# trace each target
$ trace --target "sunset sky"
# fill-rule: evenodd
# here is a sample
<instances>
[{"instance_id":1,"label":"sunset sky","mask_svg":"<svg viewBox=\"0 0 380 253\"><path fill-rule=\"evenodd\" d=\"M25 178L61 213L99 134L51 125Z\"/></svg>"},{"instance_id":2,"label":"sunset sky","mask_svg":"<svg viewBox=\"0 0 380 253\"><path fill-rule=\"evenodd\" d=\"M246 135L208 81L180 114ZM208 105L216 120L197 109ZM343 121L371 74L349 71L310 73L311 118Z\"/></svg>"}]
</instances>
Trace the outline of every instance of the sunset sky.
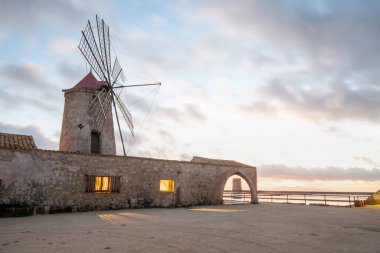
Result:
<instances>
[{"instance_id":1,"label":"sunset sky","mask_svg":"<svg viewBox=\"0 0 380 253\"><path fill-rule=\"evenodd\" d=\"M380 1L317 1L290 0L286 1L185 1L89 1L73 0L51 1L22 1L2 0L0 12L0 132L33 135L38 147L44 149L58 149L64 100L62 90L72 87L86 75L88 68L77 46L88 18L93 24L97 13L110 26L112 50L121 60L127 79L126 85L162 81L162 87L131 88L122 94L134 117L137 136L128 148L128 155L170 159L190 160L193 155L214 158L234 160L258 167L258 188L263 190L377 191L380 187ZM118 154L123 153L118 142ZM128 132L125 126L124 132L128 140Z\"/></svg>"}]
</instances>

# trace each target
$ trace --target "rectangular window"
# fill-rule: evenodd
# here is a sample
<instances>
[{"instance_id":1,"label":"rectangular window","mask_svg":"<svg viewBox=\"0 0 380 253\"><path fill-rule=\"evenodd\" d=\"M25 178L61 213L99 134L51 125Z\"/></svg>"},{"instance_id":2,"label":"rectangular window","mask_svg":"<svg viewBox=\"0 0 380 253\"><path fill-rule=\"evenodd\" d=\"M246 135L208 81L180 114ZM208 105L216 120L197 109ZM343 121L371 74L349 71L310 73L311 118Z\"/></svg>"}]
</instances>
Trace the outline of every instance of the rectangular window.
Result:
<instances>
[{"instance_id":1,"label":"rectangular window","mask_svg":"<svg viewBox=\"0 0 380 253\"><path fill-rule=\"evenodd\" d=\"M91 175L87 175L85 176L86 184L86 192L101 193L116 193L120 192L120 176L101 176Z\"/></svg>"},{"instance_id":2,"label":"rectangular window","mask_svg":"<svg viewBox=\"0 0 380 253\"><path fill-rule=\"evenodd\" d=\"M95 192L110 192L110 188L111 178L108 176L96 176L95 185Z\"/></svg>"},{"instance_id":3,"label":"rectangular window","mask_svg":"<svg viewBox=\"0 0 380 253\"><path fill-rule=\"evenodd\" d=\"M100 153L100 133L98 132L92 131L91 134L91 153Z\"/></svg>"},{"instance_id":4,"label":"rectangular window","mask_svg":"<svg viewBox=\"0 0 380 253\"><path fill-rule=\"evenodd\" d=\"M160 192L174 192L174 186L175 188L174 180L160 180Z\"/></svg>"}]
</instances>

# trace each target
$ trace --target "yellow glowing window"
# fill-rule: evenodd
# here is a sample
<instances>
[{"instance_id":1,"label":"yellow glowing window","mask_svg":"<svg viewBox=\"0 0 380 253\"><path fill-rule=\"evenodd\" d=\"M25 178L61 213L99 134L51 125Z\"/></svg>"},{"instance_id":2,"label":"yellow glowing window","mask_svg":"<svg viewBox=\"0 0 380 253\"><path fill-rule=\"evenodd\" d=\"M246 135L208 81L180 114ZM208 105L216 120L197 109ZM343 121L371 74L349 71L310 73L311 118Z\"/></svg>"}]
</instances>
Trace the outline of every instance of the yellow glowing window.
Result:
<instances>
[{"instance_id":1,"label":"yellow glowing window","mask_svg":"<svg viewBox=\"0 0 380 253\"><path fill-rule=\"evenodd\" d=\"M105 176L89 175L85 175L85 179L86 187L85 192L92 193L118 193L120 192L121 182L120 180L121 176Z\"/></svg>"},{"instance_id":2,"label":"yellow glowing window","mask_svg":"<svg viewBox=\"0 0 380 253\"><path fill-rule=\"evenodd\" d=\"M109 176L96 176L95 185L95 192L110 192L111 190L111 177Z\"/></svg>"},{"instance_id":3,"label":"yellow glowing window","mask_svg":"<svg viewBox=\"0 0 380 253\"><path fill-rule=\"evenodd\" d=\"M174 180L160 180L160 192L174 192Z\"/></svg>"}]
</instances>

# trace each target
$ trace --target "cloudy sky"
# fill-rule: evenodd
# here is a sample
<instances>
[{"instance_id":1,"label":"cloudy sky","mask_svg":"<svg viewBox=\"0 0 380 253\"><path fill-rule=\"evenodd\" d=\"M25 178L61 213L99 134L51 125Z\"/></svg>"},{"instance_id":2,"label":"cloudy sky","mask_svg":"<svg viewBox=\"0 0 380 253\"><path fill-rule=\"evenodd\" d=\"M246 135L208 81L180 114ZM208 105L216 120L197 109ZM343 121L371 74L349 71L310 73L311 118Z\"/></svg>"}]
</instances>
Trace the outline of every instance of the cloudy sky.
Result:
<instances>
[{"instance_id":1,"label":"cloudy sky","mask_svg":"<svg viewBox=\"0 0 380 253\"><path fill-rule=\"evenodd\" d=\"M62 90L73 86L87 73L88 67L76 46L88 19L94 22L96 13L111 27L112 50L120 59L127 77L127 84L161 81L162 87L132 88L123 92L123 98L134 115L137 135L128 147L128 155L185 160L191 159L192 155L235 160L258 167L260 190L293 190L377 191L380 187L380 27L380 1L300 1L221 1L125 1L37 0L22 1L2 0L0 11L0 131L33 135L39 149L58 149L64 99ZM122 152L118 142L118 154Z\"/></svg>"}]
</instances>

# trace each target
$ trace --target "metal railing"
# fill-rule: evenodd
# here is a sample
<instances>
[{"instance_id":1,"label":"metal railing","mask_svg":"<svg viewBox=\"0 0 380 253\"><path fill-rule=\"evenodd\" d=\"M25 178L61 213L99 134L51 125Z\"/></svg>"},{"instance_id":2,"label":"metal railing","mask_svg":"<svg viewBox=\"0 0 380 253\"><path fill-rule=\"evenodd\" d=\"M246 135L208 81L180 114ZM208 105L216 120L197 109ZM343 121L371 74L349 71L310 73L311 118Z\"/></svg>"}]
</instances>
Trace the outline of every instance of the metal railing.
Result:
<instances>
[{"instance_id":1,"label":"metal railing","mask_svg":"<svg viewBox=\"0 0 380 253\"><path fill-rule=\"evenodd\" d=\"M349 206L350 207L354 205L363 205L365 199L373 193L367 192L305 192L283 191L259 191L258 196L259 202L283 203L292 204L317 205Z\"/></svg>"},{"instance_id":2,"label":"metal railing","mask_svg":"<svg viewBox=\"0 0 380 253\"><path fill-rule=\"evenodd\" d=\"M223 203L226 204L238 204L251 203L251 193L248 189L248 191L235 191L225 190L223 193Z\"/></svg>"}]
</instances>

